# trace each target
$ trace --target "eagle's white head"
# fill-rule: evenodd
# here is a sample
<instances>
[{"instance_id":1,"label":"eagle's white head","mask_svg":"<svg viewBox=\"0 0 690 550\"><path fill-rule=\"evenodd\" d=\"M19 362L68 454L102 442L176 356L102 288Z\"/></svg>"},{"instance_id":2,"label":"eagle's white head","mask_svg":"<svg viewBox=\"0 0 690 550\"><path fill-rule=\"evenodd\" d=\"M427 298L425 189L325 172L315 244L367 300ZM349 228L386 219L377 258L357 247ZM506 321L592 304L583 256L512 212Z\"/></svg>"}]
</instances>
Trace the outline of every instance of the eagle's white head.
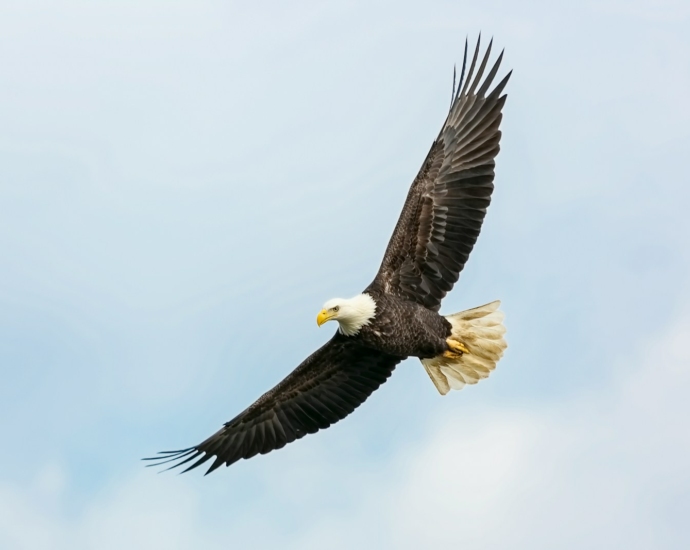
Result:
<instances>
[{"instance_id":1,"label":"eagle's white head","mask_svg":"<svg viewBox=\"0 0 690 550\"><path fill-rule=\"evenodd\" d=\"M362 327L368 325L374 317L376 310L376 304L373 298L368 294L364 293L349 299L337 298L332 299L326 302L317 316L317 324L320 326L330 320L337 320L339 323L339 328L340 332L347 336L351 336L355 335L360 331Z\"/></svg>"}]
</instances>

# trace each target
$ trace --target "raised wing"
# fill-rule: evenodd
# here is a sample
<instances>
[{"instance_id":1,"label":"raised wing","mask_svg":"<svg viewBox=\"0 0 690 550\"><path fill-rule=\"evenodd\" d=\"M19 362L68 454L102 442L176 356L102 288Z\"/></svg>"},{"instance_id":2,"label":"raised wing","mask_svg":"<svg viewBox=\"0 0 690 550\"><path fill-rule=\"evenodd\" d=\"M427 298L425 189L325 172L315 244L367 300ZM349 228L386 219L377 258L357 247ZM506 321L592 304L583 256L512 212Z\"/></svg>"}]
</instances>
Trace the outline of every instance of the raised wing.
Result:
<instances>
[{"instance_id":1,"label":"raised wing","mask_svg":"<svg viewBox=\"0 0 690 550\"><path fill-rule=\"evenodd\" d=\"M184 471L192 469L215 457L207 474L224 464L229 465L239 460L270 452L306 435L328 427L349 415L374 391L385 382L402 358L389 355L364 347L337 332L332 339L309 357L281 382L213 435L198 445L178 451L162 452L156 457L144 459L153 461L152 466L174 461L173 468L192 462Z\"/></svg>"},{"instance_id":2,"label":"raised wing","mask_svg":"<svg viewBox=\"0 0 690 550\"><path fill-rule=\"evenodd\" d=\"M438 311L441 301L457 280L478 237L493 189L495 158L499 151L501 111L507 97L501 94L510 76L510 72L492 91L488 92L500 65L503 53L498 58L482 83L482 79L491 51L491 42L475 74L480 44L478 40L466 82L461 78L458 90L454 95L449 114L420 171L410 189L400 217L387 248L380 270L371 285L391 294L415 301L434 311ZM467 52L466 42L462 74L464 75Z\"/></svg>"}]
</instances>

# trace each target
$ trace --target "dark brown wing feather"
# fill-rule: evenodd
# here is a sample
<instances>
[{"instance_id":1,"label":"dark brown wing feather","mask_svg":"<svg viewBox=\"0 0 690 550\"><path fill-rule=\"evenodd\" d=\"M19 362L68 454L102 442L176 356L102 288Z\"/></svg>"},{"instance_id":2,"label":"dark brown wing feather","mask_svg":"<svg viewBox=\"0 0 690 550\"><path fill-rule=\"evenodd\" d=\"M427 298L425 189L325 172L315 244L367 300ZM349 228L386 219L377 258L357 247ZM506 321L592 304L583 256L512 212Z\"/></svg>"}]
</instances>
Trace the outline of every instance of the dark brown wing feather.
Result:
<instances>
[{"instance_id":1,"label":"dark brown wing feather","mask_svg":"<svg viewBox=\"0 0 690 550\"><path fill-rule=\"evenodd\" d=\"M213 435L198 445L178 451L162 452L156 457L145 459L154 461L153 466L174 461L173 468L192 462L185 471L192 469L215 457L207 474L224 464L229 465L239 460L270 452L306 435L328 427L349 415L375 391L389 377L401 358L389 355L364 347L337 332L332 339L309 357L281 382Z\"/></svg>"},{"instance_id":2,"label":"dark brown wing feather","mask_svg":"<svg viewBox=\"0 0 690 550\"><path fill-rule=\"evenodd\" d=\"M478 237L493 190L495 158L499 151L501 112L506 96L501 94L510 77L510 73L487 95L502 58L502 52L480 86L491 50L490 44L473 79L480 44L478 40L466 83L463 87L462 78L448 116L421 169L410 189L401 214L386 251L380 270L370 286L400 297L409 299L437 312L441 301L457 280Z\"/></svg>"}]
</instances>

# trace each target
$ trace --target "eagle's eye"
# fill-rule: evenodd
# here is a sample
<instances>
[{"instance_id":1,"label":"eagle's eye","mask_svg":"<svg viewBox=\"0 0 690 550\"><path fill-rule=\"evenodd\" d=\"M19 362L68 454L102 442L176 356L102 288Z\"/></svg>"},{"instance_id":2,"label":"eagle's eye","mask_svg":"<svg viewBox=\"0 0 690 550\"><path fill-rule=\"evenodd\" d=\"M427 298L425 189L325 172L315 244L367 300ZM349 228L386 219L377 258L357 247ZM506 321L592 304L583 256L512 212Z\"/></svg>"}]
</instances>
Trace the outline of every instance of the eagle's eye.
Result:
<instances>
[{"instance_id":1,"label":"eagle's eye","mask_svg":"<svg viewBox=\"0 0 690 550\"><path fill-rule=\"evenodd\" d=\"M338 312L340 308L338 307L340 306L336 306L332 308L334 310L332 311Z\"/></svg>"}]
</instances>

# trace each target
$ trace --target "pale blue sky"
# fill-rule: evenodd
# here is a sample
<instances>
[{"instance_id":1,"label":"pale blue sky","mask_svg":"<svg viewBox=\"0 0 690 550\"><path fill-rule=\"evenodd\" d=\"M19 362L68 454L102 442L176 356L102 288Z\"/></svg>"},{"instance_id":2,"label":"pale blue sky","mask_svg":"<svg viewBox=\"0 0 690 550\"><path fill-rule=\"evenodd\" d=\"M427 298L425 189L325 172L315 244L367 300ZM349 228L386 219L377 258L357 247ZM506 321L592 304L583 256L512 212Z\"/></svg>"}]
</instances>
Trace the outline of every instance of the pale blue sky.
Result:
<instances>
[{"instance_id":1,"label":"pale blue sky","mask_svg":"<svg viewBox=\"0 0 690 550\"><path fill-rule=\"evenodd\" d=\"M690 429L690 355L686 347L690 326L690 189L690 6L682 1L512 2L132 2L35 2L0 1L0 437L0 547L12 549L383 548L686 548L690 540ZM314 318L325 299L358 293L373 277L407 191L449 107L453 63L461 61L464 38L480 31L505 50L504 71L512 68L494 196L478 245L443 311L452 312L500 298L507 316L509 349L490 380L441 398L416 359L402 364L391 380L347 420L278 452L235 464L208 477L145 471L138 459L159 450L188 446L206 437L280 379L332 334L332 326L317 328Z\"/></svg>"}]
</instances>

